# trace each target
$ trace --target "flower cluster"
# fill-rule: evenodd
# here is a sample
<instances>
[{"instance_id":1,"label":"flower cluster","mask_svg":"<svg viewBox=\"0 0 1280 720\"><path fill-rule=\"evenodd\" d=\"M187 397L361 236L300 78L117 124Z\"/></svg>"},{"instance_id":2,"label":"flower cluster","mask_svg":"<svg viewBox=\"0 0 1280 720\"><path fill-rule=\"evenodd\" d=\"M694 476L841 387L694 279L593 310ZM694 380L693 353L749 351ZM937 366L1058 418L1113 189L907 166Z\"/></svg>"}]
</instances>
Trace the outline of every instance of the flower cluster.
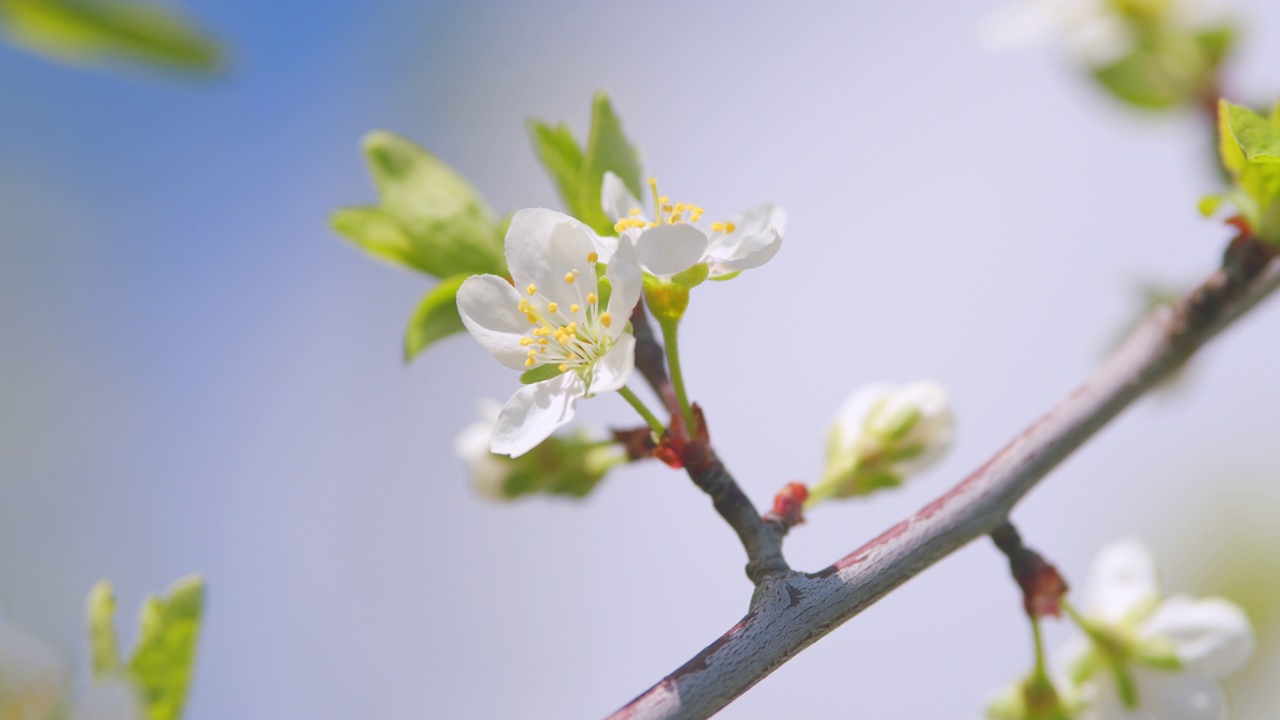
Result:
<instances>
[{"instance_id":1,"label":"flower cluster","mask_svg":"<svg viewBox=\"0 0 1280 720\"><path fill-rule=\"evenodd\" d=\"M1135 541L1122 541L1103 550L1092 570L1084 608L1073 616L1081 630L1062 650L1059 666L1068 672L1039 687L1040 695L1053 701L1036 705L1030 681L1013 688L988 709L991 720L1218 720L1226 717L1226 699L1218 680L1242 668L1252 654L1255 640L1249 620L1238 606L1221 598L1194 599L1183 595L1161 597L1154 562L1146 549Z\"/></svg>"}]
</instances>

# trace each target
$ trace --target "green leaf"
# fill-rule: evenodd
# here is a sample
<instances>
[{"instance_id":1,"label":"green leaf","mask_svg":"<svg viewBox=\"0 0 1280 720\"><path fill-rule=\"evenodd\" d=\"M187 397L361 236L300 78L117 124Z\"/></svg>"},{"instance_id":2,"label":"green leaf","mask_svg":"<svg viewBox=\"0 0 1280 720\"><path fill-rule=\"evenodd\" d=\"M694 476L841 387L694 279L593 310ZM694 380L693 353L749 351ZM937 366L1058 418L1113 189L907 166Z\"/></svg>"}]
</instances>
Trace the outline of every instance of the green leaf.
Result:
<instances>
[{"instance_id":1,"label":"green leaf","mask_svg":"<svg viewBox=\"0 0 1280 720\"><path fill-rule=\"evenodd\" d=\"M596 94L593 101L592 124L583 162L583 174L582 186L584 214L578 218L602 234L614 234L613 228L614 222L605 215L601 205L601 195L603 178L606 171L611 171L619 177L635 197L641 197L640 177L641 173L638 153L624 135L619 118L615 113L607 94L602 91Z\"/></svg>"},{"instance_id":2,"label":"green leaf","mask_svg":"<svg viewBox=\"0 0 1280 720\"><path fill-rule=\"evenodd\" d=\"M1207 195L1200 200L1198 206L1198 210L1203 217L1210 217L1215 214L1225 200L1224 196L1220 195Z\"/></svg>"},{"instance_id":3,"label":"green leaf","mask_svg":"<svg viewBox=\"0 0 1280 720\"><path fill-rule=\"evenodd\" d=\"M1116 62L1093 71L1094 77L1115 96L1137 107L1152 110L1161 110L1173 107L1187 99L1187 85L1168 73L1164 58L1159 53L1143 49L1138 49Z\"/></svg>"},{"instance_id":4,"label":"green leaf","mask_svg":"<svg viewBox=\"0 0 1280 720\"><path fill-rule=\"evenodd\" d=\"M1218 118L1219 152L1221 161L1224 168L1236 178L1240 175L1246 164L1246 159L1239 145L1231 133L1229 119L1233 105L1224 99L1220 99L1218 105Z\"/></svg>"},{"instance_id":5,"label":"green leaf","mask_svg":"<svg viewBox=\"0 0 1280 720\"><path fill-rule=\"evenodd\" d=\"M110 581L102 580L94 586L89 595L87 603L87 610L90 638L93 677L99 679L111 676L119 672L120 664L117 638L114 625L116 603Z\"/></svg>"},{"instance_id":6,"label":"green leaf","mask_svg":"<svg viewBox=\"0 0 1280 720\"><path fill-rule=\"evenodd\" d=\"M149 720L177 720L181 715L193 669L204 600L204 582L198 575L174 582L165 598L149 597L143 605L140 621L138 644L130 664L130 670L147 706Z\"/></svg>"},{"instance_id":7,"label":"green leaf","mask_svg":"<svg viewBox=\"0 0 1280 720\"><path fill-rule=\"evenodd\" d=\"M430 345L443 338L465 329L458 311L456 301L456 294L461 285L471 275L461 274L443 280L424 296L415 311L406 330L404 344L405 361L409 362Z\"/></svg>"},{"instance_id":8,"label":"green leaf","mask_svg":"<svg viewBox=\"0 0 1280 720\"><path fill-rule=\"evenodd\" d=\"M532 120L529 124L531 136L540 161L555 183L559 194L569 214L579 218L583 213L582 198L583 155L582 151L568 126L563 123L554 127L540 121Z\"/></svg>"},{"instance_id":9,"label":"green leaf","mask_svg":"<svg viewBox=\"0 0 1280 720\"><path fill-rule=\"evenodd\" d=\"M1194 38L1210 66L1214 68L1220 66L1234 47L1237 37L1236 29L1229 25L1225 25L1208 29L1197 33Z\"/></svg>"},{"instance_id":10,"label":"green leaf","mask_svg":"<svg viewBox=\"0 0 1280 720\"><path fill-rule=\"evenodd\" d=\"M442 278L463 274L489 273L507 275L500 226L480 196L462 177L433 155L406 139L388 132L376 131L366 136L363 145L370 170L381 198L380 206L339 209L331 218L332 228L374 256Z\"/></svg>"},{"instance_id":11,"label":"green leaf","mask_svg":"<svg viewBox=\"0 0 1280 720\"><path fill-rule=\"evenodd\" d=\"M1230 135L1235 141L1247 162L1271 164L1280 163L1280 129L1269 120L1244 107L1223 101L1222 104L1225 109L1226 124Z\"/></svg>"},{"instance_id":12,"label":"green leaf","mask_svg":"<svg viewBox=\"0 0 1280 720\"><path fill-rule=\"evenodd\" d=\"M11 41L30 50L61 60L82 63L117 58L167 68L211 73L219 69L222 57L218 45L198 29L180 17L152 5L118 0L0 0L0 28Z\"/></svg>"},{"instance_id":13,"label":"green leaf","mask_svg":"<svg viewBox=\"0 0 1280 720\"><path fill-rule=\"evenodd\" d=\"M610 171L616 174L636 197L641 197L640 166L637 152L627 139L607 94L601 91L593 97L591 128L585 150L581 150L570 129L564 123L554 127L536 120L530 122L531 135L538 157L556 185L567 211L602 235L615 235L614 222L604 212L601 205L601 196L604 174Z\"/></svg>"}]
</instances>

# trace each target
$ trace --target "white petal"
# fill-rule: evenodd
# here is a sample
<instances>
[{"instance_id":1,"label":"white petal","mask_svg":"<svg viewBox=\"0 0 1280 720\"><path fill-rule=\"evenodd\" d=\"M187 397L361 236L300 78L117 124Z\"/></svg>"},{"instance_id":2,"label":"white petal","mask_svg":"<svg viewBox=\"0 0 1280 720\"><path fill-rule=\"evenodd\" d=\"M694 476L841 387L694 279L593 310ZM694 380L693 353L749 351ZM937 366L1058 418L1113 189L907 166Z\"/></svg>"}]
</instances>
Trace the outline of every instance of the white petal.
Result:
<instances>
[{"instance_id":1,"label":"white petal","mask_svg":"<svg viewBox=\"0 0 1280 720\"><path fill-rule=\"evenodd\" d=\"M1160 597L1154 561L1147 549L1135 540L1124 540L1104 548L1099 554L1091 570L1088 586L1089 590L1086 603L1088 613L1109 624L1116 624L1140 603Z\"/></svg>"},{"instance_id":2,"label":"white petal","mask_svg":"<svg viewBox=\"0 0 1280 720\"><path fill-rule=\"evenodd\" d=\"M734 227L733 233L714 233L707 253L712 277L758 267L772 259L780 247L782 234L785 230L786 214L782 207L772 204L762 204L730 219Z\"/></svg>"},{"instance_id":3,"label":"white petal","mask_svg":"<svg viewBox=\"0 0 1280 720\"><path fill-rule=\"evenodd\" d=\"M877 383L860 387L849 396L839 410L834 423L840 434L842 448L847 450L864 434L866 422L870 414L878 405L882 404L893 390L893 386L886 383Z\"/></svg>"},{"instance_id":4,"label":"white petal","mask_svg":"<svg viewBox=\"0 0 1280 720\"><path fill-rule=\"evenodd\" d=\"M1143 717L1161 720L1225 720L1227 707L1225 695L1220 685L1212 679L1195 673L1179 672L1163 672L1148 668L1133 668L1133 676Z\"/></svg>"},{"instance_id":5,"label":"white petal","mask_svg":"<svg viewBox=\"0 0 1280 720\"><path fill-rule=\"evenodd\" d=\"M142 720L143 716L142 706L135 689L122 679L113 679L95 683L93 687L77 704L71 720Z\"/></svg>"},{"instance_id":6,"label":"white petal","mask_svg":"<svg viewBox=\"0 0 1280 720\"><path fill-rule=\"evenodd\" d=\"M515 457L524 454L550 436L555 430L569 422L575 413L576 401L586 392L582 380L575 373L567 372L549 380L524 386L507 402L499 416L491 441L490 449L494 453Z\"/></svg>"},{"instance_id":7,"label":"white petal","mask_svg":"<svg viewBox=\"0 0 1280 720\"><path fill-rule=\"evenodd\" d=\"M628 333L620 336L608 353L594 363L592 382L589 392L593 394L617 390L625 385L634 367L635 341L633 336Z\"/></svg>"},{"instance_id":8,"label":"white petal","mask_svg":"<svg viewBox=\"0 0 1280 720\"><path fill-rule=\"evenodd\" d=\"M624 237L619 239L618 251L610 261L605 274L612 288L607 311L615 319L607 331L615 340L622 334L634 308L639 301L642 288L642 276L636 252L630 240Z\"/></svg>"},{"instance_id":9,"label":"white petal","mask_svg":"<svg viewBox=\"0 0 1280 720\"><path fill-rule=\"evenodd\" d=\"M464 325L478 342L501 362L510 368L523 370L527 352L518 342L530 326L524 314L516 310L521 296L505 279L492 275L481 275L468 278L460 287L457 294L458 309Z\"/></svg>"},{"instance_id":10,"label":"white petal","mask_svg":"<svg viewBox=\"0 0 1280 720\"><path fill-rule=\"evenodd\" d=\"M564 275L572 269L582 270L584 280L589 276L594 284L594 276L589 273L588 255L594 252L604 259L606 251L595 234L584 224L562 213L544 209L523 209L514 215L505 240L506 258L515 286L522 291L531 283L551 301L572 303L577 295L566 295L564 291L573 289L564 282Z\"/></svg>"},{"instance_id":11,"label":"white petal","mask_svg":"<svg viewBox=\"0 0 1280 720\"><path fill-rule=\"evenodd\" d=\"M606 171L603 180L601 201L603 210L608 217L615 222L624 218L631 217L630 210L635 209L643 209L641 203L630 191L620 177L610 171Z\"/></svg>"},{"instance_id":12,"label":"white petal","mask_svg":"<svg viewBox=\"0 0 1280 720\"><path fill-rule=\"evenodd\" d=\"M1166 599L1139 631L1141 636L1161 638L1173 643L1185 669L1215 677L1223 677L1241 669L1253 654L1255 643L1253 630L1247 617L1239 606L1222 598L1193 599L1182 594Z\"/></svg>"},{"instance_id":13,"label":"white petal","mask_svg":"<svg viewBox=\"0 0 1280 720\"><path fill-rule=\"evenodd\" d=\"M647 229L636 242L636 250L641 264L650 273L663 277L669 276L687 269L702 260L707 250L708 238L702 231L691 225L681 223L672 225L662 225Z\"/></svg>"}]
</instances>

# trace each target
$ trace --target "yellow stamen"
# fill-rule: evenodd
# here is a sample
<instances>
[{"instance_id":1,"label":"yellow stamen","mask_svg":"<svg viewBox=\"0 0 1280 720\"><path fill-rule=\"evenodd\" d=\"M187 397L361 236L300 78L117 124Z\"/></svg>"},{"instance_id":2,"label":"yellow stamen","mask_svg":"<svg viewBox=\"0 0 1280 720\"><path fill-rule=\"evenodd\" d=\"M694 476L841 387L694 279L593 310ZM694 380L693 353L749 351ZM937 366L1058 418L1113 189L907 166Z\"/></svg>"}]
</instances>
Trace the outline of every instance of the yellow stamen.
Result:
<instances>
[{"instance_id":1,"label":"yellow stamen","mask_svg":"<svg viewBox=\"0 0 1280 720\"><path fill-rule=\"evenodd\" d=\"M528 346L534 344L535 340L531 337L522 337L519 341L520 346Z\"/></svg>"},{"instance_id":2,"label":"yellow stamen","mask_svg":"<svg viewBox=\"0 0 1280 720\"><path fill-rule=\"evenodd\" d=\"M725 230L725 226L724 223L718 222L714 222L711 227L713 231L721 232Z\"/></svg>"},{"instance_id":3,"label":"yellow stamen","mask_svg":"<svg viewBox=\"0 0 1280 720\"><path fill-rule=\"evenodd\" d=\"M542 337L537 340L537 342L541 345L546 345L550 342L549 341L546 337Z\"/></svg>"},{"instance_id":4,"label":"yellow stamen","mask_svg":"<svg viewBox=\"0 0 1280 720\"><path fill-rule=\"evenodd\" d=\"M558 303L552 302L548 304L547 308L550 313L554 313L558 312Z\"/></svg>"},{"instance_id":5,"label":"yellow stamen","mask_svg":"<svg viewBox=\"0 0 1280 720\"><path fill-rule=\"evenodd\" d=\"M587 258L589 263L593 264L597 263L599 259L599 255L595 252L590 252Z\"/></svg>"},{"instance_id":6,"label":"yellow stamen","mask_svg":"<svg viewBox=\"0 0 1280 720\"><path fill-rule=\"evenodd\" d=\"M570 311L573 315L574 314L578 313L580 310L580 306L576 304L572 304L570 307Z\"/></svg>"},{"instance_id":7,"label":"yellow stamen","mask_svg":"<svg viewBox=\"0 0 1280 720\"><path fill-rule=\"evenodd\" d=\"M532 357L528 357L524 364L527 367L532 367L536 364L536 360Z\"/></svg>"},{"instance_id":8,"label":"yellow stamen","mask_svg":"<svg viewBox=\"0 0 1280 720\"><path fill-rule=\"evenodd\" d=\"M726 233L733 233L736 228L733 222L729 222L724 225L724 229Z\"/></svg>"},{"instance_id":9,"label":"yellow stamen","mask_svg":"<svg viewBox=\"0 0 1280 720\"><path fill-rule=\"evenodd\" d=\"M610 313L606 312L601 314L600 321L604 327L609 328L611 325L611 317Z\"/></svg>"},{"instance_id":10,"label":"yellow stamen","mask_svg":"<svg viewBox=\"0 0 1280 720\"><path fill-rule=\"evenodd\" d=\"M526 288L527 294L532 296L537 292L537 288L535 284L530 283Z\"/></svg>"},{"instance_id":11,"label":"yellow stamen","mask_svg":"<svg viewBox=\"0 0 1280 720\"><path fill-rule=\"evenodd\" d=\"M629 210L629 214L632 218L638 216L641 212L639 208L632 208Z\"/></svg>"},{"instance_id":12,"label":"yellow stamen","mask_svg":"<svg viewBox=\"0 0 1280 720\"><path fill-rule=\"evenodd\" d=\"M594 293L588 293L586 300L589 304L593 304L597 302L597 295Z\"/></svg>"},{"instance_id":13,"label":"yellow stamen","mask_svg":"<svg viewBox=\"0 0 1280 720\"><path fill-rule=\"evenodd\" d=\"M538 324L539 320L535 315L531 313L527 313L526 316L527 320L532 324Z\"/></svg>"},{"instance_id":14,"label":"yellow stamen","mask_svg":"<svg viewBox=\"0 0 1280 720\"><path fill-rule=\"evenodd\" d=\"M575 273L571 271L571 272L566 273L565 278L565 282L570 284L574 282L575 278Z\"/></svg>"},{"instance_id":15,"label":"yellow stamen","mask_svg":"<svg viewBox=\"0 0 1280 720\"><path fill-rule=\"evenodd\" d=\"M655 219L660 218L661 215L660 208L661 201L657 192L657 181L655 177L651 177L647 180L651 190L651 195L654 200Z\"/></svg>"},{"instance_id":16,"label":"yellow stamen","mask_svg":"<svg viewBox=\"0 0 1280 720\"><path fill-rule=\"evenodd\" d=\"M567 363L563 363L558 366L559 373L563 373L567 371L569 367Z\"/></svg>"},{"instance_id":17,"label":"yellow stamen","mask_svg":"<svg viewBox=\"0 0 1280 720\"><path fill-rule=\"evenodd\" d=\"M623 221L620 221L615 224L614 229L616 233L620 233L626 230L626 226Z\"/></svg>"}]
</instances>

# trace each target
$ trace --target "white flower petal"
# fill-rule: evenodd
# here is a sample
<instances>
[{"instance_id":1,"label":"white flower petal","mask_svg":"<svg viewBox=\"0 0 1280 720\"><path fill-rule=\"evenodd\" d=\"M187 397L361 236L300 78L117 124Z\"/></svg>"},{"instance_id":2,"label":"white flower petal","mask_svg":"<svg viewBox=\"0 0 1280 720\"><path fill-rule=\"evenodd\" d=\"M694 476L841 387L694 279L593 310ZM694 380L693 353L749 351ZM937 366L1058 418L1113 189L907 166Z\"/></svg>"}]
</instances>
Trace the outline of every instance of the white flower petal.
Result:
<instances>
[{"instance_id":1,"label":"white flower petal","mask_svg":"<svg viewBox=\"0 0 1280 720\"><path fill-rule=\"evenodd\" d=\"M766 263L776 255L781 246L781 236L775 229L768 229L762 233L745 237L741 239L734 251L733 257L722 258L714 252L708 254L709 276L715 277L758 267Z\"/></svg>"},{"instance_id":2,"label":"white flower petal","mask_svg":"<svg viewBox=\"0 0 1280 720\"><path fill-rule=\"evenodd\" d=\"M744 261L748 256L766 252L768 256L755 262L750 267L760 266L775 254L786 224L786 214L784 209L774 204L762 204L731 218L727 223L735 226L732 233L715 232L707 252L708 257L728 262Z\"/></svg>"},{"instance_id":3,"label":"white flower petal","mask_svg":"<svg viewBox=\"0 0 1280 720\"><path fill-rule=\"evenodd\" d=\"M517 291L525 292L528 285L535 286L536 292L548 300L567 306L578 301L580 297L596 290L595 276L587 257L593 253L600 255L600 247L595 243L596 236L585 225L561 213L542 209L527 209L516 212L506 238L506 258ZM565 281L565 274L574 269L581 271L578 287Z\"/></svg>"},{"instance_id":4,"label":"white flower petal","mask_svg":"<svg viewBox=\"0 0 1280 720\"><path fill-rule=\"evenodd\" d=\"M144 717L142 705L134 688L124 680L114 679L95 683L91 690L78 702L70 720L140 720Z\"/></svg>"},{"instance_id":5,"label":"white flower petal","mask_svg":"<svg viewBox=\"0 0 1280 720\"><path fill-rule=\"evenodd\" d=\"M864 386L858 389L848 397L838 412L835 422L841 437L841 447L846 450L851 448L858 438L864 434L866 421L872 410L882 403L893 390L893 386L887 383L877 383Z\"/></svg>"},{"instance_id":6,"label":"white flower petal","mask_svg":"<svg viewBox=\"0 0 1280 720\"><path fill-rule=\"evenodd\" d=\"M1133 674L1141 712L1140 717L1161 720L1224 720L1227 716L1227 705L1225 695L1219 683L1200 674L1183 672L1172 673L1146 668L1133 668Z\"/></svg>"},{"instance_id":7,"label":"white flower petal","mask_svg":"<svg viewBox=\"0 0 1280 720\"><path fill-rule=\"evenodd\" d=\"M618 247L618 251L607 266L605 275L611 285L611 293L606 311L615 319L607 331L616 340L623 332L634 308L639 301L642 290L642 276L636 251L629 239L621 238Z\"/></svg>"},{"instance_id":8,"label":"white flower petal","mask_svg":"<svg viewBox=\"0 0 1280 720\"><path fill-rule=\"evenodd\" d=\"M574 372L565 372L549 380L524 386L507 402L498 418L491 441L490 449L494 453L516 457L529 451L571 420L575 412L577 399L585 393L584 383Z\"/></svg>"},{"instance_id":9,"label":"white flower petal","mask_svg":"<svg viewBox=\"0 0 1280 720\"><path fill-rule=\"evenodd\" d=\"M691 225L681 223L672 225L660 225L646 230L636 241L636 249L640 262L648 272L661 277L667 277L689 268L702 260L707 250L708 238L702 231Z\"/></svg>"},{"instance_id":10,"label":"white flower petal","mask_svg":"<svg viewBox=\"0 0 1280 720\"><path fill-rule=\"evenodd\" d=\"M42 719L51 714L59 701L61 692L68 680L66 669L57 654L45 642L0 620L0 717L34 718Z\"/></svg>"},{"instance_id":11,"label":"white flower petal","mask_svg":"<svg viewBox=\"0 0 1280 720\"><path fill-rule=\"evenodd\" d=\"M606 171L603 180L601 201L603 210L608 217L615 222L624 218L631 217L630 213L631 209L642 209L641 203L630 191L620 177L610 171Z\"/></svg>"},{"instance_id":12,"label":"white flower petal","mask_svg":"<svg viewBox=\"0 0 1280 720\"><path fill-rule=\"evenodd\" d=\"M1145 547L1135 540L1124 540L1104 548L1099 554L1091 570L1088 584L1089 590L1086 602L1086 609L1089 614L1109 624L1119 623L1131 610L1141 603L1160 597L1154 561Z\"/></svg>"},{"instance_id":13,"label":"white flower petal","mask_svg":"<svg viewBox=\"0 0 1280 720\"><path fill-rule=\"evenodd\" d=\"M1226 676L1242 668L1253 654L1255 642L1252 626L1242 609L1232 602L1219 598L1193 599L1184 595L1174 595L1165 600L1139 631L1142 637L1161 638L1173 643L1186 670L1216 677Z\"/></svg>"},{"instance_id":14,"label":"white flower petal","mask_svg":"<svg viewBox=\"0 0 1280 720\"><path fill-rule=\"evenodd\" d=\"M460 287L457 294L458 309L464 325L481 345L506 366L514 369L523 370L527 352L518 342L529 327L526 316L516 309L521 296L505 279L492 275L481 275L468 278Z\"/></svg>"},{"instance_id":15,"label":"white flower petal","mask_svg":"<svg viewBox=\"0 0 1280 720\"><path fill-rule=\"evenodd\" d=\"M625 385L634 367L635 343L634 337L630 333L620 336L609 352L594 364L592 382L589 392L593 394L617 390Z\"/></svg>"}]
</instances>

